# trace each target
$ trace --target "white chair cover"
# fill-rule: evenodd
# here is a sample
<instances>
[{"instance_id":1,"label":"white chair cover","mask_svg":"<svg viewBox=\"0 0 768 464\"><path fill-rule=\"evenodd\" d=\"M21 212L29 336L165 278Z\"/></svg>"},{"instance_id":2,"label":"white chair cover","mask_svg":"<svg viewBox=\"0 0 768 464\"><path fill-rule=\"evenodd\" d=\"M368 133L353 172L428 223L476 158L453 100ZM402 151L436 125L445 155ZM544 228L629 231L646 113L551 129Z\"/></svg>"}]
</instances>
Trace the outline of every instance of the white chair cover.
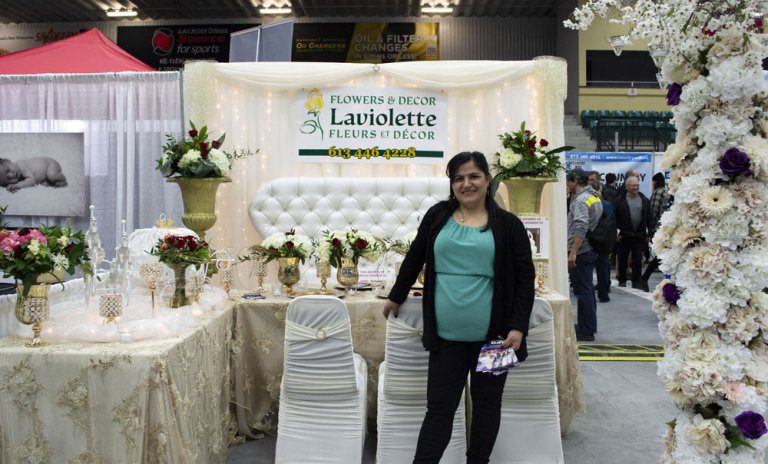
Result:
<instances>
[{"instance_id":1,"label":"white chair cover","mask_svg":"<svg viewBox=\"0 0 768 464\"><path fill-rule=\"evenodd\" d=\"M275 463L331 463L348 464L361 462L366 422L367 366L362 358L353 352L350 321L345 304L339 298L323 296L308 296L294 299L287 308L286 321L284 367L279 406L278 431Z\"/></svg>"},{"instance_id":2,"label":"white chair cover","mask_svg":"<svg viewBox=\"0 0 768 464\"><path fill-rule=\"evenodd\" d=\"M554 321L553 312L549 304L541 298L536 298L530 321L529 333L527 338L528 358L509 372L503 397L500 431L490 460L491 464L544 464L564 462L559 424L559 411L555 379L554 350Z\"/></svg>"},{"instance_id":3,"label":"white chair cover","mask_svg":"<svg viewBox=\"0 0 768 464\"><path fill-rule=\"evenodd\" d=\"M380 366L379 373L377 422L378 426L378 438L376 463L381 464L397 464L408 463L413 460L419 433L426 411L426 396L428 361L428 352L424 350L421 339L423 325L421 299L409 298L400 307L397 319L391 316L387 322L385 361ZM464 395L455 414L452 437L440 462L444 464L460 464L465 462L466 440Z\"/></svg>"}]
</instances>

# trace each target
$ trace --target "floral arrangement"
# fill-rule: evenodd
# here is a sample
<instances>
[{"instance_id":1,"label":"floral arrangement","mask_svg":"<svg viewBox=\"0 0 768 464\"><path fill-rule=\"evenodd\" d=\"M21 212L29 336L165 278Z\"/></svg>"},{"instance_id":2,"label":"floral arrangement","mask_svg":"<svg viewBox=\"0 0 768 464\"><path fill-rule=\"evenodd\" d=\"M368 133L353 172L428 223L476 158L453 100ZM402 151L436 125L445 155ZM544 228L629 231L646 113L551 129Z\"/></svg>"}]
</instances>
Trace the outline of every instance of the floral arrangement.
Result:
<instances>
[{"instance_id":1,"label":"floral arrangement","mask_svg":"<svg viewBox=\"0 0 768 464\"><path fill-rule=\"evenodd\" d=\"M280 258L294 257L299 259L303 264L308 257L312 254L315 248L311 240L307 237L300 234L296 234L293 228L289 232L272 234L262 241L261 245L255 245L250 248L250 258L244 259L264 259L268 262Z\"/></svg>"},{"instance_id":2,"label":"floral arrangement","mask_svg":"<svg viewBox=\"0 0 768 464\"><path fill-rule=\"evenodd\" d=\"M190 138L183 137L179 138L172 134L166 134L166 144L162 147L163 155L157 161L157 168L165 178L177 174L184 177L200 178L215 177L225 177L229 174L234 160L243 158L255 154L247 150L239 150L225 151L221 149L225 139L225 134L215 140L208 141L209 132L206 125L198 129L191 120L188 134Z\"/></svg>"},{"instance_id":3,"label":"floral arrangement","mask_svg":"<svg viewBox=\"0 0 768 464\"><path fill-rule=\"evenodd\" d=\"M382 245L371 233L360 231L354 228L349 228L342 231L326 231L318 242L316 254L319 262L328 262L333 266L338 268L341 267L341 258L351 259L356 266L361 257L369 261L377 261L385 249Z\"/></svg>"},{"instance_id":4,"label":"floral arrangement","mask_svg":"<svg viewBox=\"0 0 768 464\"><path fill-rule=\"evenodd\" d=\"M416 231L412 231L400 240L388 239L386 241L386 247L388 251L392 251L398 254L403 255L407 254L410 249L412 243L415 238L417 233Z\"/></svg>"},{"instance_id":5,"label":"floral arrangement","mask_svg":"<svg viewBox=\"0 0 768 464\"><path fill-rule=\"evenodd\" d=\"M652 308L660 320L659 329L665 341L665 356L658 364L658 373L679 409L665 436L666 451L662 463L742 463L763 462L768 441L765 417L768 412L768 349L765 342L768 331L768 295L762 292L768 277L768 105L761 63L768 54L768 36L764 31L762 1L717 2L712 0L638 0L628 6L620 0L587 0L565 26L585 30L595 16L607 17L611 10L619 10L619 18L611 21L630 26L624 38L628 43L639 38L648 41L650 50L662 50L660 81L667 84L667 103L672 106L678 139L664 152L663 167L671 170L669 190L676 202L661 218L661 225L653 240L653 250L660 259L662 271L670 276L655 289Z\"/></svg>"},{"instance_id":6,"label":"floral arrangement","mask_svg":"<svg viewBox=\"0 0 768 464\"><path fill-rule=\"evenodd\" d=\"M200 240L191 235L178 236L169 234L160 239L151 251L151 254L158 257L160 262L170 265L183 264L199 266L210 260L210 249L208 244L205 240Z\"/></svg>"},{"instance_id":7,"label":"floral arrangement","mask_svg":"<svg viewBox=\"0 0 768 464\"><path fill-rule=\"evenodd\" d=\"M539 139L535 132L525 129L525 121L523 121L519 130L510 133L504 132L499 135L504 150L496 153L497 159L493 166L497 173L494 178L494 183L514 177L554 177L564 168L557 153L573 149L572 145L549 149L549 142L543 138Z\"/></svg>"},{"instance_id":8,"label":"floral arrangement","mask_svg":"<svg viewBox=\"0 0 768 464\"><path fill-rule=\"evenodd\" d=\"M30 288L41 274L50 274L57 270L61 270L71 275L79 267L84 274L91 274L91 268L85 250L84 237L81 231L73 233L70 224L64 227L54 226L44 226L34 229L26 228L10 231L6 229L0 230L0 266L6 278L13 277L17 282L21 282L23 296L27 297Z\"/></svg>"}]
</instances>

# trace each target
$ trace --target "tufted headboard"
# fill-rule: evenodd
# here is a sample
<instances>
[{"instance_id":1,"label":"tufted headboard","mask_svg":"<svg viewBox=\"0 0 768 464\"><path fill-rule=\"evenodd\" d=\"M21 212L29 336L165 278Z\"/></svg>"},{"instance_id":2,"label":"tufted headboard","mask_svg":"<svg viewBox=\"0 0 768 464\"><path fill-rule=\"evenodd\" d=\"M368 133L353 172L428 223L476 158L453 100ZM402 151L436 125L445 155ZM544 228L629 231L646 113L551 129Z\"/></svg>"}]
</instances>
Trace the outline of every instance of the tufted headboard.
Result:
<instances>
[{"instance_id":1,"label":"tufted headboard","mask_svg":"<svg viewBox=\"0 0 768 464\"><path fill-rule=\"evenodd\" d=\"M390 177L368 178L318 177L292 177L276 179L263 185L255 194L249 206L250 219L256 230L262 238L277 232L284 232L293 229L312 238L318 238L322 230L339 230L352 226L380 237L401 238L418 227L420 220L431 206L448 197L449 184L446 178L400 178Z\"/></svg>"}]
</instances>

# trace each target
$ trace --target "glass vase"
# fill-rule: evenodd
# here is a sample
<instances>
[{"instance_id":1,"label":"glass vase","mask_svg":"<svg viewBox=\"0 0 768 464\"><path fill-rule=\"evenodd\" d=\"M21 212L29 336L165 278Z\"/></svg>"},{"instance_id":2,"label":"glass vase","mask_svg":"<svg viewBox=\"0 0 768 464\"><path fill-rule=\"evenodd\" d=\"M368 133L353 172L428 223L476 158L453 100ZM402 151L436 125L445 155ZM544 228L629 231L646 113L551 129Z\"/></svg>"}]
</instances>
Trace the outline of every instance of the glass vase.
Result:
<instances>
[{"instance_id":1,"label":"glass vase","mask_svg":"<svg viewBox=\"0 0 768 464\"><path fill-rule=\"evenodd\" d=\"M174 271L174 292L170 302L170 308L177 308L191 304L192 300L191 297L187 296L186 285L186 268L190 265L183 263L179 264L170 264L169 267Z\"/></svg>"},{"instance_id":2,"label":"glass vase","mask_svg":"<svg viewBox=\"0 0 768 464\"><path fill-rule=\"evenodd\" d=\"M15 310L15 315L18 321L23 324L28 325L32 324L34 337L25 345L29 347L38 347L48 345L41 337L42 322L48 319L50 311L48 296L48 292L50 288L50 284L32 284L27 296L23 296L23 287L18 285L16 289L17 295Z\"/></svg>"},{"instance_id":3,"label":"glass vase","mask_svg":"<svg viewBox=\"0 0 768 464\"><path fill-rule=\"evenodd\" d=\"M341 258L340 266L337 270L337 279L340 285L344 286L346 295L348 294L351 287L358 283L359 275L357 264L350 258Z\"/></svg>"},{"instance_id":4,"label":"glass vase","mask_svg":"<svg viewBox=\"0 0 768 464\"><path fill-rule=\"evenodd\" d=\"M278 274L278 279L286 288L286 293L289 295L293 293L293 286L300 280L299 258L293 257L282 257L277 259L279 267Z\"/></svg>"}]
</instances>

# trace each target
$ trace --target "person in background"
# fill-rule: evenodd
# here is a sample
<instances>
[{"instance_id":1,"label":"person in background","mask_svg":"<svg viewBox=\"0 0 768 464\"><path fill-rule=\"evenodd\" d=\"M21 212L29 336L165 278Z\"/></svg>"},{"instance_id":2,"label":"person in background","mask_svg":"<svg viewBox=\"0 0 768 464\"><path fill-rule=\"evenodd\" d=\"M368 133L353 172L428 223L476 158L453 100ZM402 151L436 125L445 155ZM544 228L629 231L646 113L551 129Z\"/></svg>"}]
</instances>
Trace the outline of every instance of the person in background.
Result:
<instances>
[{"instance_id":1,"label":"person in background","mask_svg":"<svg viewBox=\"0 0 768 464\"><path fill-rule=\"evenodd\" d=\"M488 463L500 426L502 396L507 374L478 373L476 369L481 348L488 340L503 339L503 348L512 347L521 363L527 357L526 336L535 295L534 286L535 275L528 233L520 219L499 207L490 194L491 175L485 156L478 152L462 152L452 158L447 165L450 197L429 209L422 220L384 307L384 317L397 316L398 308L406 299L421 270L425 266L423 305L423 344L429 352L427 391L427 410L417 442L414 463L439 463L452 434L453 419L469 374L472 405L471 433L466 463Z\"/></svg>"},{"instance_id":2,"label":"person in background","mask_svg":"<svg viewBox=\"0 0 768 464\"><path fill-rule=\"evenodd\" d=\"M602 303L610 302L611 273L610 272L611 268L610 259L611 251L597 251L597 258L595 263L595 267L597 280L597 286L596 286L598 301ZM601 197L603 212L602 213L615 220L613 203Z\"/></svg>"},{"instance_id":3,"label":"person in background","mask_svg":"<svg viewBox=\"0 0 768 464\"><path fill-rule=\"evenodd\" d=\"M588 173L588 183L599 195L602 191L601 177L598 171L593 170Z\"/></svg>"},{"instance_id":4,"label":"person in background","mask_svg":"<svg viewBox=\"0 0 768 464\"><path fill-rule=\"evenodd\" d=\"M627 190L626 185L627 180L631 177L636 177L639 181L641 178L639 171L635 169L630 169L625 172L624 178L624 182L618 189L618 197L624 196Z\"/></svg>"},{"instance_id":5,"label":"person in background","mask_svg":"<svg viewBox=\"0 0 768 464\"><path fill-rule=\"evenodd\" d=\"M615 184L616 180L616 175L613 173L609 173L605 175L605 184L602 190L602 196L603 200L613 203L618 199L619 195L618 189Z\"/></svg>"},{"instance_id":6,"label":"person in background","mask_svg":"<svg viewBox=\"0 0 768 464\"><path fill-rule=\"evenodd\" d=\"M660 225L660 220L663 213L670 208L673 202L673 197L669 195L665 186L665 177L663 173L659 172L652 177L652 184L654 189L650 201L650 205L648 222L649 226L649 237L652 239ZM648 264L641 278L640 286L644 291L649 292L648 282L652 273L658 269L660 262L659 258L655 256Z\"/></svg>"},{"instance_id":7,"label":"person in background","mask_svg":"<svg viewBox=\"0 0 768 464\"><path fill-rule=\"evenodd\" d=\"M578 324L576 326L577 341L595 341L594 334L597 330L597 319L593 275L597 254L586 238L587 232L595 228L602 214L602 203L594 190L589 186L586 173L581 168L573 168L566 177L566 182L572 197L570 209L567 218L567 232L568 266L571 282L577 301Z\"/></svg>"},{"instance_id":8,"label":"person in background","mask_svg":"<svg viewBox=\"0 0 768 464\"><path fill-rule=\"evenodd\" d=\"M632 258L632 288L641 289L642 259L643 250L648 244L648 218L650 207L650 201L639 190L639 178L631 176L625 181L626 193L617 200L614 211L618 230L617 245L618 262L617 267L617 278L619 287L625 287L627 279L627 267L629 254Z\"/></svg>"}]
</instances>

